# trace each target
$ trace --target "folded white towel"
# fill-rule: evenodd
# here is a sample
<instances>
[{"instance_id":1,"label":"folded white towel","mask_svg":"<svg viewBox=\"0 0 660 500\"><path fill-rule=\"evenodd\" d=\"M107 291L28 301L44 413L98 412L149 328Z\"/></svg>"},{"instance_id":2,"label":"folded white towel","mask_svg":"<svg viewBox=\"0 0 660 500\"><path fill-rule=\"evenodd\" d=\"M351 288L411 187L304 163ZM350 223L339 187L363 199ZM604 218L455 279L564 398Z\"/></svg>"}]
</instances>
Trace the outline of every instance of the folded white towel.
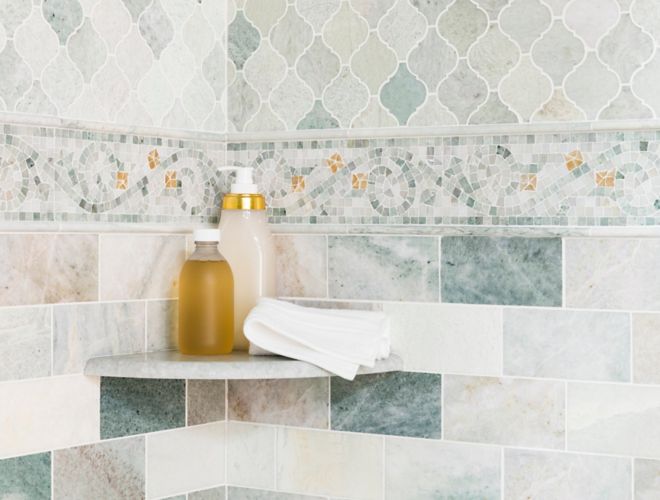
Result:
<instances>
[{"instance_id":1,"label":"folded white towel","mask_svg":"<svg viewBox=\"0 0 660 500\"><path fill-rule=\"evenodd\" d=\"M349 380L355 377L360 365L373 367L376 360L388 357L390 352L389 320L385 314L379 312L346 310L336 310L305 307L273 299L262 298L244 321L244 332L250 343L250 354L276 354L309 362Z\"/></svg>"}]
</instances>

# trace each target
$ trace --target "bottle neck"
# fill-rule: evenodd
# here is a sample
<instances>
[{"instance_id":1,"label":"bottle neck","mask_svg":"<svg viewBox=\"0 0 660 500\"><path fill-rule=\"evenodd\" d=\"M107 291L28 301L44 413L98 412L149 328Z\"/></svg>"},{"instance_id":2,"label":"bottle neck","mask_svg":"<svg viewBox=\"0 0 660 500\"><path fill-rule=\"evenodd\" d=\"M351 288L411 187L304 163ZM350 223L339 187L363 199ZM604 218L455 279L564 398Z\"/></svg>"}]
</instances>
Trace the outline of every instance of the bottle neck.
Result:
<instances>
[{"instance_id":1,"label":"bottle neck","mask_svg":"<svg viewBox=\"0 0 660 500\"><path fill-rule=\"evenodd\" d=\"M224 260L218 249L218 242L195 242L195 247L194 251L189 260L218 260L216 261Z\"/></svg>"}]
</instances>

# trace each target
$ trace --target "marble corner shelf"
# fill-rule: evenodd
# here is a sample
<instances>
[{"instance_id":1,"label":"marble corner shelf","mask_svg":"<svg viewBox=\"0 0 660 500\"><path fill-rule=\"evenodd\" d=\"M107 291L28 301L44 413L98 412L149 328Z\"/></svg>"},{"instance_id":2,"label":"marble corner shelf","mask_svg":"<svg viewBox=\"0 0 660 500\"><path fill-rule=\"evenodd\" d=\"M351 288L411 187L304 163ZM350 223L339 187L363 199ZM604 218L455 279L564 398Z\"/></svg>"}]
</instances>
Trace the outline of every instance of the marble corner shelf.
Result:
<instances>
[{"instance_id":1,"label":"marble corner shelf","mask_svg":"<svg viewBox=\"0 0 660 500\"><path fill-rule=\"evenodd\" d=\"M251 356L246 353L233 353L228 355L203 357L183 355L175 351L162 351L156 352L90 358L86 364L84 373L88 375L108 377L167 379L227 379L231 380L248 379L284 379L326 377L332 374L309 363L278 356ZM362 367L357 374L370 374L397 371L402 370L403 364L401 358L392 353L389 358L377 362L373 368Z\"/></svg>"}]
</instances>

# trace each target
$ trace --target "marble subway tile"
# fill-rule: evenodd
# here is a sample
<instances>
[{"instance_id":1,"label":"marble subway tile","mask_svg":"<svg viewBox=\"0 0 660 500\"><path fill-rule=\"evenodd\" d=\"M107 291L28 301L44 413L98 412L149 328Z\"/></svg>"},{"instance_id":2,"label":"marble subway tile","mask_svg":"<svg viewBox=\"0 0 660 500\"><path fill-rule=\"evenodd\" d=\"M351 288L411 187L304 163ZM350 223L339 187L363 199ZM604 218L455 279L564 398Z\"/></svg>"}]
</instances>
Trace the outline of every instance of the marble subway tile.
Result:
<instances>
[{"instance_id":1,"label":"marble subway tile","mask_svg":"<svg viewBox=\"0 0 660 500\"><path fill-rule=\"evenodd\" d=\"M229 486L227 489L227 500L323 500L323 497L305 495L272 491L268 490L262 490Z\"/></svg>"},{"instance_id":2,"label":"marble subway tile","mask_svg":"<svg viewBox=\"0 0 660 500\"><path fill-rule=\"evenodd\" d=\"M660 496L660 461L654 460L634 459L634 476L635 500L657 500Z\"/></svg>"},{"instance_id":3,"label":"marble subway tile","mask_svg":"<svg viewBox=\"0 0 660 500\"><path fill-rule=\"evenodd\" d=\"M385 438L385 500L406 500L459 499L500 500L501 451L499 447L448 443L430 440L393 438Z\"/></svg>"},{"instance_id":4,"label":"marble subway tile","mask_svg":"<svg viewBox=\"0 0 660 500\"><path fill-rule=\"evenodd\" d=\"M631 464L629 459L567 453L505 449L504 482L505 487L504 498L511 499L569 499L592 500L618 500L631 499Z\"/></svg>"},{"instance_id":5,"label":"marble subway tile","mask_svg":"<svg viewBox=\"0 0 660 500\"><path fill-rule=\"evenodd\" d=\"M329 268L329 289L330 297L340 299L352 299L431 302L438 302L438 239L433 237L379 236L329 236L328 264Z\"/></svg>"},{"instance_id":6,"label":"marble subway tile","mask_svg":"<svg viewBox=\"0 0 660 500\"><path fill-rule=\"evenodd\" d=\"M320 428L328 428L328 380L324 378L308 378L310 379L270 380L236 380L228 382L228 418L232 420Z\"/></svg>"},{"instance_id":7,"label":"marble subway tile","mask_svg":"<svg viewBox=\"0 0 660 500\"><path fill-rule=\"evenodd\" d=\"M221 422L189 427L147 435L146 461L147 465L147 498L156 498L184 493L188 491L205 489L224 484L225 480L225 423Z\"/></svg>"},{"instance_id":8,"label":"marble subway tile","mask_svg":"<svg viewBox=\"0 0 660 500\"><path fill-rule=\"evenodd\" d=\"M637 383L660 384L660 314L633 314L633 380Z\"/></svg>"},{"instance_id":9,"label":"marble subway tile","mask_svg":"<svg viewBox=\"0 0 660 500\"><path fill-rule=\"evenodd\" d=\"M325 235L275 235L274 239L277 256L276 260L277 270L277 296L296 297L327 297L327 240Z\"/></svg>"},{"instance_id":10,"label":"marble subway tile","mask_svg":"<svg viewBox=\"0 0 660 500\"><path fill-rule=\"evenodd\" d=\"M160 299L175 298L177 294L176 288L179 273L185 259L186 240L184 235L136 235L104 234L100 237L100 300L147 299Z\"/></svg>"},{"instance_id":11,"label":"marble subway tile","mask_svg":"<svg viewBox=\"0 0 660 500\"><path fill-rule=\"evenodd\" d=\"M504 378L453 376L444 376L443 438L452 440L530 447L553 448L564 448L564 382L540 381Z\"/></svg>"},{"instance_id":12,"label":"marble subway tile","mask_svg":"<svg viewBox=\"0 0 660 500\"><path fill-rule=\"evenodd\" d=\"M227 427L227 484L257 488L271 489L275 488L275 476L274 465L276 460L275 451L276 428L272 426L234 422L228 422Z\"/></svg>"},{"instance_id":13,"label":"marble subway tile","mask_svg":"<svg viewBox=\"0 0 660 500\"><path fill-rule=\"evenodd\" d=\"M660 280L660 261L657 257L660 252L660 239L632 239L622 238L600 239L569 239L565 243L566 267L566 301L568 307L660 311L660 289L657 285Z\"/></svg>"},{"instance_id":14,"label":"marble subway tile","mask_svg":"<svg viewBox=\"0 0 660 500\"><path fill-rule=\"evenodd\" d=\"M562 305L562 244L559 238L488 237L468 236L450 236L441 238L441 279L442 287L441 296L442 302L455 303L543 306L553 306L557 307Z\"/></svg>"},{"instance_id":15,"label":"marble subway tile","mask_svg":"<svg viewBox=\"0 0 660 500\"><path fill-rule=\"evenodd\" d=\"M53 374L82 373L86 362L89 358L117 354L126 354L144 351L145 321L145 305L141 302L129 302L125 303L96 303L53 306Z\"/></svg>"},{"instance_id":16,"label":"marble subway tile","mask_svg":"<svg viewBox=\"0 0 660 500\"><path fill-rule=\"evenodd\" d=\"M334 496L351 499L379 499L383 496L382 474L383 441L381 437L368 435L289 428L277 428L277 453L276 481L278 489L306 494Z\"/></svg>"},{"instance_id":17,"label":"marble subway tile","mask_svg":"<svg viewBox=\"0 0 660 500\"><path fill-rule=\"evenodd\" d=\"M0 373L0 381L14 380L47 376L51 374L51 307L20 307L18 308L6 308L0 309Z\"/></svg>"},{"instance_id":18,"label":"marble subway tile","mask_svg":"<svg viewBox=\"0 0 660 500\"><path fill-rule=\"evenodd\" d=\"M140 436L55 451L53 459L53 482L54 498L72 500L102 499L106 500L145 499L145 439Z\"/></svg>"},{"instance_id":19,"label":"marble subway tile","mask_svg":"<svg viewBox=\"0 0 660 500\"><path fill-rule=\"evenodd\" d=\"M0 460L0 497L4 500L51 500L51 453L48 452Z\"/></svg>"},{"instance_id":20,"label":"marble subway tile","mask_svg":"<svg viewBox=\"0 0 660 500\"><path fill-rule=\"evenodd\" d=\"M516 309L506 308L504 312L504 371L506 375L608 381L630 381L630 319L628 314L599 312L538 309Z\"/></svg>"},{"instance_id":21,"label":"marble subway tile","mask_svg":"<svg viewBox=\"0 0 660 500\"><path fill-rule=\"evenodd\" d=\"M147 325L147 351L173 350L177 348L178 344L178 301L174 300L149 300L146 305Z\"/></svg>"},{"instance_id":22,"label":"marble subway tile","mask_svg":"<svg viewBox=\"0 0 660 500\"><path fill-rule=\"evenodd\" d=\"M220 487L214 488L188 493L187 498L189 500L226 500L226 489L225 485Z\"/></svg>"},{"instance_id":23,"label":"marble subway tile","mask_svg":"<svg viewBox=\"0 0 660 500\"><path fill-rule=\"evenodd\" d=\"M1 234L0 239L0 253L3 257L0 261L0 306L15 305L44 304L64 302L79 302L96 300L98 296L97 262L98 258L98 236L90 234Z\"/></svg>"},{"instance_id":24,"label":"marble subway tile","mask_svg":"<svg viewBox=\"0 0 660 500\"><path fill-rule=\"evenodd\" d=\"M569 383L567 402L567 445L569 450L633 456L647 458L660 458L660 387L644 387L620 384Z\"/></svg>"},{"instance_id":25,"label":"marble subway tile","mask_svg":"<svg viewBox=\"0 0 660 500\"><path fill-rule=\"evenodd\" d=\"M358 376L354 381L347 381L334 376L331 380L331 426L333 430L431 438L441 438L441 375L420 373L394 372L388 373Z\"/></svg>"},{"instance_id":26,"label":"marble subway tile","mask_svg":"<svg viewBox=\"0 0 660 500\"><path fill-rule=\"evenodd\" d=\"M384 310L391 319L392 350L403 357L405 370L441 373L480 375L502 375L502 308L486 306L472 306L440 304L391 304L384 304Z\"/></svg>"},{"instance_id":27,"label":"marble subway tile","mask_svg":"<svg viewBox=\"0 0 660 500\"><path fill-rule=\"evenodd\" d=\"M99 378L73 375L69 376L0 383L0 458L73 446L99 439Z\"/></svg>"},{"instance_id":28,"label":"marble subway tile","mask_svg":"<svg viewBox=\"0 0 660 500\"><path fill-rule=\"evenodd\" d=\"M187 380L187 425L196 425L218 421L225 419L225 380Z\"/></svg>"},{"instance_id":29,"label":"marble subway tile","mask_svg":"<svg viewBox=\"0 0 660 500\"><path fill-rule=\"evenodd\" d=\"M100 410L100 430L102 439L106 439L181 427L185 426L185 385L183 380L138 379L126 378L109 378L103 377L101 381Z\"/></svg>"}]
</instances>

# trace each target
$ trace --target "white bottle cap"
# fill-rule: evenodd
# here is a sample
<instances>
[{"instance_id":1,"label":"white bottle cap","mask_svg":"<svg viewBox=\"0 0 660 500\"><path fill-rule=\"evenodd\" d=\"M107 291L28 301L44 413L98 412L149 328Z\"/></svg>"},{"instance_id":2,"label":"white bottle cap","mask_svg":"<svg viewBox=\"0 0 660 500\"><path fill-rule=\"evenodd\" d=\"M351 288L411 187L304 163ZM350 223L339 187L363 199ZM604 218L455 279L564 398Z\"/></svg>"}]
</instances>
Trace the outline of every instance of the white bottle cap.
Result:
<instances>
[{"instance_id":1,"label":"white bottle cap","mask_svg":"<svg viewBox=\"0 0 660 500\"><path fill-rule=\"evenodd\" d=\"M249 167L235 167L236 175L236 181L231 186L231 193L238 194L258 194L258 186L254 183L253 176L253 168Z\"/></svg>"},{"instance_id":2,"label":"white bottle cap","mask_svg":"<svg viewBox=\"0 0 660 500\"><path fill-rule=\"evenodd\" d=\"M194 242L219 242L219 229L195 229L193 234Z\"/></svg>"}]
</instances>

